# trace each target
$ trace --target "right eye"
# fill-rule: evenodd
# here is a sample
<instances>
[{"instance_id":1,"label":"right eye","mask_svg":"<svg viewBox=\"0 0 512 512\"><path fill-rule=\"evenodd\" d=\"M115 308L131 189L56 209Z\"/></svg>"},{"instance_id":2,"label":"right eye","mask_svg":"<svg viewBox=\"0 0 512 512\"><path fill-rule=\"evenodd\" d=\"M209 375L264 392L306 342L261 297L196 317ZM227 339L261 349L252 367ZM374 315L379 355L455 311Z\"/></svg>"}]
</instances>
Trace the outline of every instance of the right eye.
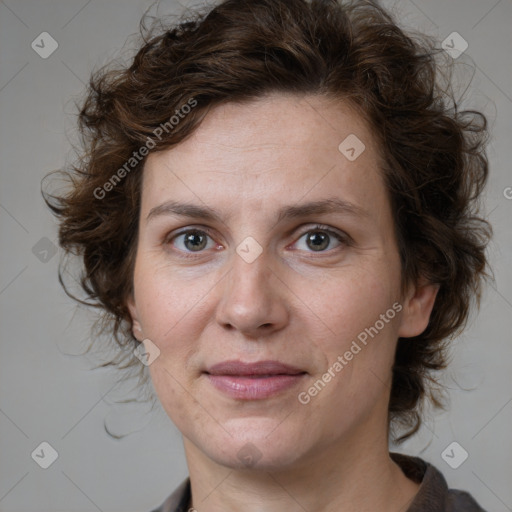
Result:
<instances>
[{"instance_id":1,"label":"right eye","mask_svg":"<svg viewBox=\"0 0 512 512\"><path fill-rule=\"evenodd\" d=\"M186 229L165 239L166 245L171 245L179 251L185 253L197 253L216 246L217 244L214 242L209 233L203 230L195 229Z\"/></svg>"}]
</instances>

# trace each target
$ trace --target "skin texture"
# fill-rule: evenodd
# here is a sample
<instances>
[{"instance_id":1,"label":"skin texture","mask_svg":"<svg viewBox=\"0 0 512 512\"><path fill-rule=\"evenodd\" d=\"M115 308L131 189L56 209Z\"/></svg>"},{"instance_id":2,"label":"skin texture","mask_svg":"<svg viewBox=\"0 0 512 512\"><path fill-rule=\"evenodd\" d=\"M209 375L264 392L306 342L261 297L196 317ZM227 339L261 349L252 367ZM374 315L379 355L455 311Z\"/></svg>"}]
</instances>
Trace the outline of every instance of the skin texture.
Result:
<instances>
[{"instance_id":1,"label":"skin texture","mask_svg":"<svg viewBox=\"0 0 512 512\"><path fill-rule=\"evenodd\" d=\"M405 510L418 489L388 457L387 414L392 366L397 338L417 335L426 328L436 293L435 285L411 286L403 297L400 291L400 264L388 197L379 169L378 149L366 123L347 103L322 97L274 94L243 104L231 103L212 109L192 136L174 148L149 155L144 170L139 236L134 274L134 295L128 300L136 339L150 339L161 353L149 367L153 385L165 411L183 434L192 485L193 505L199 512L223 510L306 510L310 511ZM275 359L307 371L296 386L263 400L235 400L213 387L203 372L213 364L233 359L249 362ZM297 394L310 388L350 347L359 334L371 326L397 302L403 307L306 405L299 402ZM278 209L334 197L358 206L364 213L328 213L277 221ZM169 214L148 214L154 208L170 200L215 208L221 220L182 217ZM177 234L182 228L208 230L205 247L196 253ZM357 159L351 162L337 148L349 134L355 134L366 147ZM343 236L344 242L329 234L325 248L317 252L307 241L318 224ZM248 237L254 238L264 251L248 264L235 250ZM238 452L243 448L254 456L250 468Z\"/></svg>"}]
</instances>

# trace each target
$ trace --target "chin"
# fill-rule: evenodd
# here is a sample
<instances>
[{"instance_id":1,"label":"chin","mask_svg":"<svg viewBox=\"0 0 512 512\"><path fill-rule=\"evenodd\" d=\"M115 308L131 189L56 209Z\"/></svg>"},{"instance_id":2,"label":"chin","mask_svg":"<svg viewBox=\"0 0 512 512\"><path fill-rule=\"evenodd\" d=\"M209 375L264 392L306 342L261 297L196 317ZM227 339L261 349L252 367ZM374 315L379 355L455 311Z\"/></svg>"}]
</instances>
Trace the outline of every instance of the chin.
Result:
<instances>
[{"instance_id":1,"label":"chin","mask_svg":"<svg viewBox=\"0 0 512 512\"><path fill-rule=\"evenodd\" d=\"M202 436L202 442L198 445L203 452L209 456L214 462L233 469L274 470L283 469L291 466L297 462L306 451L306 445L305 440L300 438L300 427L293 433L290 428L292 426L270 418L249 418L242 421L238 420L229 422L224 426L231 436L224 431L220 438L212 443L213 435ZM297 447L303 447L299 453Z\"/></svg>"},{"instance_id":2,"label":"chin","mask_svg":"<svg viewBox=\"0 0 512 512\"><path fill-rule=\"evenodd\" d=\"M261 447L249 441L240 447L236 446L230 448L223 449L222 453L206 453L210 458L218 464L234 470L241 470L245 469L255 471L278 471L287 469L293 466L299 458L293 447L286 449L276 450L269 446L265 446Z\"/></svg>"}]
</instances>

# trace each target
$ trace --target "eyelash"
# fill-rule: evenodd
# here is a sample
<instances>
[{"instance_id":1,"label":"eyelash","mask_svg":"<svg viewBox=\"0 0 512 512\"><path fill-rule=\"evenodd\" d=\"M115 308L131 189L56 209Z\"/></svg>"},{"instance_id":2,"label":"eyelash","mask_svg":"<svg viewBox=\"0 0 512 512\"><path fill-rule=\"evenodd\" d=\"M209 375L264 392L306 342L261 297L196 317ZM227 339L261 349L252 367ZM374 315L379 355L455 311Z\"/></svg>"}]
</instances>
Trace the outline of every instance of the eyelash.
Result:
<instances>
[{"instance_id":1,"label":"eyelash","mask_svg":"<svg viewBox=\"0 0 512 512\"><path fill-rule=\"evenodd\" d=\"M352 240L349 235L340 233L329 228L328 226L318 224L313 227L306 230L298 237L297 241L306 235L313 232L318 231L325 233L339 241L343 245L348 246L351 244ZM189 227L179 232L165 238L163 243L168 246L174 240L180 236L189 233L194 233L207 234L213 241L213 233L207 228L193 228ZM193 259L199 257L204 254L204 250L195 253L192 251L184 251L180 249L176 251L185 255L181 257ZM327 254L337 250L335 249L323 251L318 251L318 255ZM309 251L311 254L315 254L315 251Z\"/></svg>"}]
</instances>

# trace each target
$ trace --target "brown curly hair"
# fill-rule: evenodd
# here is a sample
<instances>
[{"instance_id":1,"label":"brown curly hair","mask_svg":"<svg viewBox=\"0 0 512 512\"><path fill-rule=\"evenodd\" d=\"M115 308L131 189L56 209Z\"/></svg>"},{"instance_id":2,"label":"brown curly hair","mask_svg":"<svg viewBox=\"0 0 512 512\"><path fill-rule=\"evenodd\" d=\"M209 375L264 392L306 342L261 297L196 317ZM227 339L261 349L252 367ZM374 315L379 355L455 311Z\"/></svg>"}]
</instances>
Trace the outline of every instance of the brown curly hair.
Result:
<instances>
[{"instance_id":1,"label":"brown curly hair","mask_svg":"<svg viewBox=\"0 0 512 512\"><path fill-rule=\"evenodd\" d=\"M411 436L420 426L422 398L429 395L438 407L433 372L445 367L447 342L466 325L472 304L479 301L483 278L488 275L485 248L492 233L489 224L479 215L478 202L489 171L484 148L487 135L486 116L476 111L459 111L449 79L441 85L440 69L447 69L448 56L427 36L407 35L383 8L370 1L302 0L226 0L210 10L166 27L161 19L147 30L144 16L141 22L142 41L134 59L122 68L107 66L93 73L78 118L83 147L77 164L65 172L72 187L61 195L45 193L46 202L60 220L59 241L67 253L83 257L81 284L87 299L83 302L101 308L98 332L110 332L121 349L108 363L121 368L140 367L140 378L147 382L145 369L131 353L138 343L131 331L131 321L126 302L131 293L143 167L148 152L164 150L178 144L195 130L210 108L222 103L255 99L269 92L324 95L350 102L369 123L380 147L384 162L382 170L389 193L401 260L403 287L422 278L440 286L428 327L415 339L398 339L389 407L390 423L410 429L397 440ZM178 124L169 120L179 115ZM195 105L186 112L184 105Z\"/></svg>"}]
</instances>

